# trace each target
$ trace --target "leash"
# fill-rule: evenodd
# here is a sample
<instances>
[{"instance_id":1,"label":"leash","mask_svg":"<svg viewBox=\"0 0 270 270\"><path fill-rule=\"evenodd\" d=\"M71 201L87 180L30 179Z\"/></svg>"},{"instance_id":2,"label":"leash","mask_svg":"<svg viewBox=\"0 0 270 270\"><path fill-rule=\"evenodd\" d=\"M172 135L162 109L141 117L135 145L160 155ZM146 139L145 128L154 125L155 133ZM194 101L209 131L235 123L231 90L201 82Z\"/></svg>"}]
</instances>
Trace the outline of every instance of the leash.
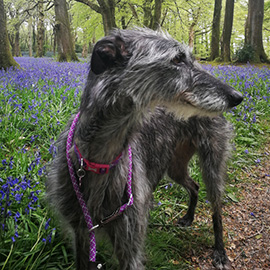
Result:
<instances>
[{"instance_id":1,"label":"leash","mask_svg":"<svg viewBox=\"0 0 270 270\"><path fill-rule=\"evenodd\" d=\"M128 197L128 202L123 205L117 209L110 215L101 220L98 224L94 226L88 209L82 193L80 190L81 182L82 178L85 176L85 172L84 167L90 165L85 162L86 160L82 158L81 154L79 154L81 167L77 170L77 174L79 178L79 185L78 183L71 158L69 152L72 147L73 137L77 122L79 118L80 112L78 112L73 121L68 134L66 146L66 154L68 167L73 187L80 205L82 209L84 217L89 233L89 261L90 265L96 261L96 243L94 230L109 223L118 217L129 207L133 205L132 184L132 150L130 146L128 148L129 164L127 182L126 186L126 190ZM121 153L110 165L103 164L99 164L93 163L95 167L100 169L96 171L91 168L90 171L101 174L108 173L110 168L114 167L119 161L122 155ZM77 151L76 156L79 152L78 146L74 145L75 152ZM96 269L101 269L103 265L98 264ZM104 171L103 169L105 165L106 170ZM103 165L103 166L98 165Z\"/></svg>"}]
</instances>

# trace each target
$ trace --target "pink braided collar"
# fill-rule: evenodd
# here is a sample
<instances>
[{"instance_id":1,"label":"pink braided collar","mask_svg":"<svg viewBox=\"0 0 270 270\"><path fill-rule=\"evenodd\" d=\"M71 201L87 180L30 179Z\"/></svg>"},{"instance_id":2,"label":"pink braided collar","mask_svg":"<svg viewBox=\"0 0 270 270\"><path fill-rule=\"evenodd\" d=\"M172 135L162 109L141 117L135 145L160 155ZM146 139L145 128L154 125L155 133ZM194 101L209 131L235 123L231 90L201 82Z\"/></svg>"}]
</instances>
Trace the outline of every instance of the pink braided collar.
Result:
<instances>
[{"instance_id":1,"label":"pink braided collar","mask_svg":"<svg viewBox=\"0 0 270 270\"><path fill-rule=\"evenodd\" d=\"M78 159L81 164L83 164L81 169L84 169L85 171L89 171L93 172L97 174L105 174L109 173L109 170L117 165L119 161L122 156L122 153L115 158L114 161L109 164L102 164L91 162L83 157L78 147L74 141L74 149Z\"/></svg>"}]
</instances>

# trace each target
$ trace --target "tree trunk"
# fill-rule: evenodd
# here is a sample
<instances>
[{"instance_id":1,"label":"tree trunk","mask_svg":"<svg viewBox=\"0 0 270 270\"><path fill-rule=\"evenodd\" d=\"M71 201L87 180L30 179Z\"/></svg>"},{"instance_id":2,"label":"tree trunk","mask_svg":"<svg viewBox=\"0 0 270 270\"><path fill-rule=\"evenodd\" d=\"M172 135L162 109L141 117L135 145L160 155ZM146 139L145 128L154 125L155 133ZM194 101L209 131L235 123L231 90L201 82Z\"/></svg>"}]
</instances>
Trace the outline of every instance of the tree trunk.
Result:
<instances>
[{"instance_id":1,"label":"tree trunk","mask_svg":"<svg viewBox=\"0 0 270 270\"><path fill-rule=\"evenodd\" d=\"M221 56L222 60L226 62L230 62L231 61L230 50L231 36L233 23L234 5L234 0L227 0L226 3L225 16L224 20L224 24L222 36L221 49Z\"/></svg>"},{"instance_id":2,"label":"tree trunk","mask_svg":"<svg viewBox=\"0 0 270 270\"><path fill-rule=\"evenodd\" d=\"M44 34L45 30L44 23L44 7L43 0L40 0L38 3L38 17L37 34L37 49L36 56L39 57L43 57L44 55Z\"/></svg>"},{"instance_id":3,"label":"tree trunk","mask_svg":"<svg viewBox=\"0 0 270 270\"><path fill-rule=\"evenodd\" d=\"M33 51L36 51L37 44L37 40L36 36L37 36L36 32L35 28L36 30L36 24L37 26L36 21L35 19L33 23L33 29L32 27L33 31L32 34L33 32Z\"/></svg>"},{"instance_id":4,"label":"tree trunk","mask_svg":"<svg viewBox=\"0 0 270 270\"><path fill-rule=\"evenodd\" d=\"M32 16L30 16L28 22L28 44L29 52L29 56L32 57L33 53L33 33L32 20Z\"/></svg>"},{"instance_id":5,"label":"tree trunk","mask_svg":"<svg viewBox=\"0 0 270 270\"><path fill-rule=\"evenodd\" d=\"M193 10L193 15L192 13L193 20L189 28L189 47L193 48L194 47L195 33L195 28L198 22L200 14L200 10L201 8L199 7L194 15L195 10L194 12Z\"/></svg>"},{"instance_id":6,"label":"tree trunk","mask_svg":"<svg viewBox=\"0 0 270 270\"><path fill-rule=\"evenodd\" d=\"M109 31L114 28L118 28L117 27L115 19L115 11L116 1L114 0L98 0L99 5L96 4L89 0L76 0L74 1L82 3L88 6L93 10L98 13L102 15L103 24L104 34L107 35L108 35Z\"/></svg>"},{"instance_id":7,"label":"tree trunk","mask_svg":"<svg viewBox=\"0 0 270 270\"><path fill-rule=\"evenodd\" d=\"M214 11L212 27L211 49L210 59L212 62L215 58L219 57L219 52L220 34L220 23L222 4L222 0L215 0L215 4Z\"/></svg>"},{"instance_id":8,"label":"tree trunk","mask_svg":"<svg viewBox=\"0 0 270 270\"><path fill-rule=\"evenodd\" d=\"M143 20L143 25L146 27L151 27L151 23L152 23L151 21L152 17L151 10L151 6L152 0L145 0L143 6L144 17Z\"/></svg>"},{"instance_id":9,"label":"tree trunk","mask_svg":"<svg viewBox=\"0 0 270 270\"><path fill-rule=\"evenodd\" d=\"M68 16L66 0L54 0L55 8L55 21L56 19L55 25L57 42L58 50L58 61L79 61L73 47L73 45L71 33L69 20Z\"/></svg>"},{"instance_id":10,"label":"tree trunk","mask_svg":"<svg viewBox=\"0 0 270 270\"><path fill-rule=\"evenodd\" d=\"M15 33L14 48L14 56L19 57L21 56L20 43L20 24L16 24L15 27Z\"/></svg>"},{"instance_id":11,"label":"tree trunk","mask_svg":"<svg viewBox=\"0 0 270 270\"><path fill-rule=\"evenodd\" d=\"M195 29L194 28L196 24L193 23L195 22L191 23L190 27L189 28L189 47L193 48L194 46L195 33Z\"/></svg>"},{"instance_id":12,"label":"tree trunk","mask_svg":"<svg viewBox=\"0 0 270 270\"><path fill-rule=\"evenodd\" d=\"M86 32L84 28L83 30L83 43L82 52L82 56L83 58L87 58L89 44L87 42Z\"/></svg>"},{"instance_id":13,"label":"tree trunk","mask_svg":"<svg viewBox=\"0 0 270 270\"><path fill-rule=\"evenodd\" d=\"M269 61L263 47L262 30L263 21L264 13L264 0L249 0L248 5L248 15L245 28L245 44L247 45L251 45L254 50L254 54L253 61L256 62L269 62Z\"/></svg>"},{"instance_id":14,"label":"tree trunk","mask_svg":"<svg viewBox=\"0 0 270 270\"><path fill-rule=\"evenodd\" d=\"M152 4L153 0L146 0L144 1L143 10L144 12L143 25L154 30L158 29L160 25L161 15L162 8L162 4L163 0L155 0L154 10L153 11Z\"/></svg>"},{"instance_id":15,"label":"tree trunk","mask_svg":"<svg viewBox=\"0 0 270 270\"><path fill-rule=\"evenodd\" d=\"M115 18L115 1L113 0L107 0L103 1L99 1L100 5L101 15L102 13L104 31L105 35L108 35L110 30L117 27L116 25Z\"/></svg>"},{"instance_id":16,"label":"tree trunk","mask_svg":"<svg viewBox=\"0 0 270 270\"><path fill-rule=\"evenodd\" d=\"M10 50L10 46L8 38L6 20L6 13L5 13L3 0L0 0L0 69L2 68L6 69L12 66L15 67L19 67L19 66L15 60L13 58Z\"/></svg>"},{"instance_id":17,"label":"tree trunk","mask_svg":"<svg viewBox=\"0 0 270 270\"><path fill-rule=\"evenodd\" d=\"M160 26L161 13L162 7L162 0L155 0L154 14L152 22L151 28L154 30L158 29Z\"/></svg>"},{"instance_id":18,"label":"tree trunk","mask_svg":"<svg viewBox=\"0 0 270 270\"><path fill-rule=\"evenodd\" d=\"M57 42L56 31L56 27L54 27L53 30L53 54L55 57L56 53Z\"/></svg>"}]
</instances>

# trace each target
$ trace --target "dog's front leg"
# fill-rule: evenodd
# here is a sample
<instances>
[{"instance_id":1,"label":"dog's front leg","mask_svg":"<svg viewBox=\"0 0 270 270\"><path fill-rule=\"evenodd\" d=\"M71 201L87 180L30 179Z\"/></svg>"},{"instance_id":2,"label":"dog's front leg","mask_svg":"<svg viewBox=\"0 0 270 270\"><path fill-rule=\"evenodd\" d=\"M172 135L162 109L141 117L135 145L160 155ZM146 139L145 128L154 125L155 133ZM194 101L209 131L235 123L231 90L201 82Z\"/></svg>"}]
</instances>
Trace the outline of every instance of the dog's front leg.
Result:
<instances>
[{"instance_id":1,"label":"dog's front leg","mask_svg":"<svg viewBox=\"0 0 270 270\"><path fill-rule=\"evenodd\" d=\"M212 205L213 213L213 217L212 215L215 239L215 243L213 257L213 265L220 270L226 270L231 269L231 264L226 254L224 246L223 237L222 212L222 198L225 182L224 184L224 179L226 176L226 164L230 147L229 141L230 137L230 131L225 119L218 117L212 125L207 124L204 129L208 132L199 140L198 152L201 165L203 180L206 186L207 196Z\"/></svg>"},{"instance_id":2,"label":"dog's front leg","mask_svg":"<svg viewBox=\"0 0 270 270\"><path fill-rule=\"evenodd\" d=\"M214 265L216 269L223 270L228 270L232 269L231 264L228 258L224 247L223 236L223 227L222 222L221 207L217 207L213 214L212 218L213 220L213 225L215 237L215 244L213 256L213 265Z\"/></svg>"}]
</instances>

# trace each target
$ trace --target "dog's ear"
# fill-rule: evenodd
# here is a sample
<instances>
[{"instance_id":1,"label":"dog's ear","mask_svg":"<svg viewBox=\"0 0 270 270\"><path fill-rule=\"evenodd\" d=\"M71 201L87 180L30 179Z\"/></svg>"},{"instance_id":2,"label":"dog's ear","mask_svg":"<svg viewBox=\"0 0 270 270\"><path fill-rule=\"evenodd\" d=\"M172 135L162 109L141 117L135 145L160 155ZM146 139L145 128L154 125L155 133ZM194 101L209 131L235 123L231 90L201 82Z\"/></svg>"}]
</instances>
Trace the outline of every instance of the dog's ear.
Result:
<instances>
[{"instance_id":1,"label":"dog's ear","mask_svg":"<svg viewBox=\"0 0 270 270\"><path fill-rule=\"evenodd\" d=\"M127 54L127 53L124 41L118 36L114 36L112 37L106 37L103 39L97 42L95 46L92 54L91 63L91 69L93 73L97 75L102 73L106 70L115 66L120 66L124 64Z\"/></svg>"}]
</instances>

